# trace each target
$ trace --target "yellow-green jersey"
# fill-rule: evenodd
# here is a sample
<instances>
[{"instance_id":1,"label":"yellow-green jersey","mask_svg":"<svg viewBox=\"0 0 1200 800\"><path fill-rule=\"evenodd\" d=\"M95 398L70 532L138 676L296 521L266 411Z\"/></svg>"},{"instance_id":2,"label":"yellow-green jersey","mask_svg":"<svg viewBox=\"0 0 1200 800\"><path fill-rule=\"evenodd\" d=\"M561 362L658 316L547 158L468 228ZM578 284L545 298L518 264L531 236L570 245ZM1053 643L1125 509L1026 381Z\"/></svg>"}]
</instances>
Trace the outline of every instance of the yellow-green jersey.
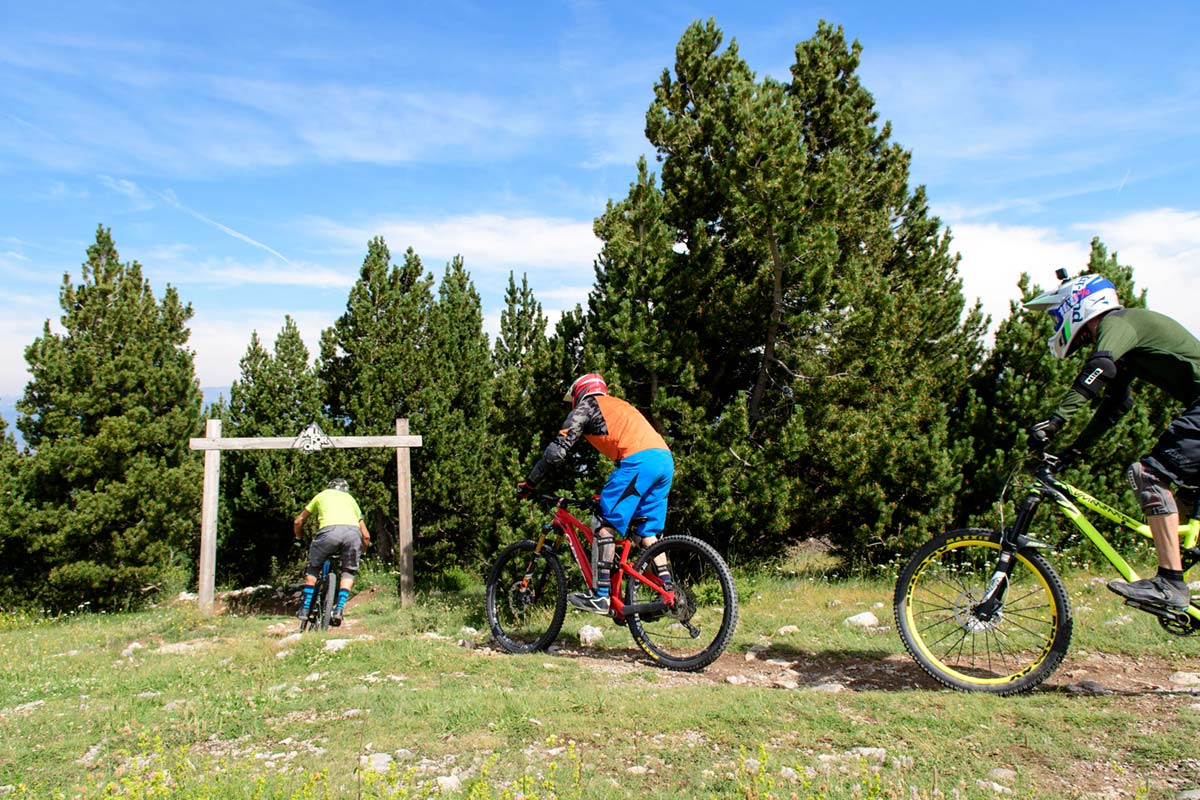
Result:
<instances>
[{"instance_id":1,"label":"yellow-green jersey","mask_svg":"<svg viewBox=\"0 0 1200 800\"><path fill-rule=\"evenodd\" d=\"M319 493L305 506L305 510L316 517L319 529L336 525L344 525L357 527L362 516L359 506L353 496L346 492L333 489L326 489Z\"/></svg>"}]
</instances>

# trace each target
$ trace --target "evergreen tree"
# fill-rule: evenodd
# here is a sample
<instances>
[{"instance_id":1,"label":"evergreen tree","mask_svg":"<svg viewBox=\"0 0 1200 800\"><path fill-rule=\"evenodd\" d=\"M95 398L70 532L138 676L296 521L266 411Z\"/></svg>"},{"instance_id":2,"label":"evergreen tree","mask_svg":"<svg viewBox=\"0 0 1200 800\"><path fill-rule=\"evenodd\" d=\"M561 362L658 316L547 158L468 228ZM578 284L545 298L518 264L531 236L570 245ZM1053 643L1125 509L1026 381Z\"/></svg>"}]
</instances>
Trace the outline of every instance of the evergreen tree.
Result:
<instances>
[{"instance_id":1,"label":"evergreen tree","mask_svg":"<svg viewBox=\"0 0 1200 800\"><path fill-rule=\"evenodd\" d=\"M219 558L220 579L246 585L273 577L273 566L289 560L293 518L305 504L341 468L336 453L307 454L276 450L226 453L223 459L222 478L223 507L228 513L220 527ZM273 353L266 351L255 331L240 364L240 378L231 386L229 407L224 412L223 435L234 437L293 437L314 421L327 430L330 426L323 413L322 393L307 351L294 320L289 315L276 339Z\"/></svg>"},{"instance_id":2,"label":"evergreen tree","mask_svg":"<svg viewBox=\"0 0 1200 800\"><path fill-rule=\"evenodd\" d=\"M690 25L677 47L674 74L665 70L647 117L647 133L663 164L661 197L643 166L627 200L611 206L596 226L604 242L590 322L600 349L632 387L654 386L635 393L676 447L677 467L674 525L764 554L797 537L828 536L851 558L879 558L948 521L969 442L950 442L946 423L980 354L981 319L977 310L966 315L948 235L929 213L923 190L908 190L909 154L890 141L890 126L878 126L872 98L856 77L860 47L847 44L841 30L822 23L813 39L798 45L790 82L757 80L732 43L721 51L722 34L712 22ZM643 320L659 332L653 337L637 327Z\"/></svg>"},{"instance_id":3,"label":"evergreen tree","mask_svg":"<svg viewBox=\"0 0 1200 800\"><path fill-rule=\"evenodd\" d=\"M321 337L321 355L317 369L332 426L349 435L395 435L395 419L408 418L413 435L423 435L425 391L430 385L431 317L433 307L432 280L411 248L400 265L393 265L388 247L381 237L370 240L357 283L351 289L345 312ZM389 550L390 535L384 535L385 520L394 520L397 512L395 455L390 451L356 450L345 453L345 475L368 520L368 524L382 552ZM419 510L418 495L420 488L414 484L414 510Z\"/></svg>"},{"instance_id":4,"label":"evergreen tree","mask_svg":"<svg viewBox=\"0 0 1200 800\"><path fill-rule=\"evenodd\" d=\"M0 557L5 563L22 565L20 569L7 570L0 577L0 610L10 610L24 605L33 582L40 579L44 571L37 562L31 563L31 545L23 519L24 504L20 492L19 472L24 458L18 451L14 437L8 430L7 422L0 416Z\"/></svg>"},{"instance_id":5,"label":"evergreen tree","mask_svg":"<svg viewBox=\"0 0 1200 800\"><path fill-rule=\"evenodd\" d=\"M18 406L18 426L32 451L21 473L32 549L47 571L38 599L59 610L90 602L93 608L114 609L136 604L181 579L190 567L199 528L200 463L188 449L188 438L201 432L201 396L194 373L193 355L186 347L191 306L184 304L171 286L157 302L137 262L121 264L109 230L100 226L82 267L82 282L76 286L66 274L60 293L62 334L53 332L48 321L41 336L25 350L32 377Z\"/></svg>"}]
</instances>

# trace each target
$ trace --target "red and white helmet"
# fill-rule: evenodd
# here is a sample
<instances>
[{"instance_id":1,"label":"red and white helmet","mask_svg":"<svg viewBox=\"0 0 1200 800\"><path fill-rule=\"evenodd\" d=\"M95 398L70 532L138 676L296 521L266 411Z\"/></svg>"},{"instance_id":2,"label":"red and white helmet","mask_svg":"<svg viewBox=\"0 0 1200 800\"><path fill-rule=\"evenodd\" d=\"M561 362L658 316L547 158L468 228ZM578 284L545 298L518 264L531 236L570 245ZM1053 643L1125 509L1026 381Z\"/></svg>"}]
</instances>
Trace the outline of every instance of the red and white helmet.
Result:
<instances>
[{"instance_id":1,"label":"red and white helmet","mask_svg":"<svg viewBox=\"0 0 1200 800\"><path fill-rule=\"evenodd\" d=\"M574 381L564 396L563 400L570 403L573 410L582 399L588 396L598 394L608 394L607 384L601 375L594 373L590 373L581 376Z\"/></svg>"}]
</instances>

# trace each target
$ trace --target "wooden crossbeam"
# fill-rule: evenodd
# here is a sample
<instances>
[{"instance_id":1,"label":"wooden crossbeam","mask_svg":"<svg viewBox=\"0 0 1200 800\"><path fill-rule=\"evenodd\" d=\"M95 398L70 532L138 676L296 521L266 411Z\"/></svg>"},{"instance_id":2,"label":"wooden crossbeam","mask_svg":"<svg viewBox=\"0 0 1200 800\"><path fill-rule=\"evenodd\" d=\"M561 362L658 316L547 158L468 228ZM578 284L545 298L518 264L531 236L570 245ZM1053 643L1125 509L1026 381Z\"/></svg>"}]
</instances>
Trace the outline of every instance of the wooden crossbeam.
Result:
<instances>
[{"instance_id":1,"label":"wooden crossbeam","mask_svg":"<svg viewBox=\"0 0 1200 800\"><path fill-rule=\"evenodd\" d=\"M204 477L201 528L201 547L198 575L198 603L201 611L208 614L213 612L215 589L216 527L219 505L219 475L221 451L239 451L297 449L309 452L327 448L395 448L397 457L398 541L400 576L399 588L402 607L412 605L414 584L413 567L410 448L422 447L422 437L409 435L407 419L396 419L396 436L327 436L314 424L296 437L221 437L221 419L208 419L204 437L189 438L189 449L204 452Z\"/></svg>"}]
</instances>

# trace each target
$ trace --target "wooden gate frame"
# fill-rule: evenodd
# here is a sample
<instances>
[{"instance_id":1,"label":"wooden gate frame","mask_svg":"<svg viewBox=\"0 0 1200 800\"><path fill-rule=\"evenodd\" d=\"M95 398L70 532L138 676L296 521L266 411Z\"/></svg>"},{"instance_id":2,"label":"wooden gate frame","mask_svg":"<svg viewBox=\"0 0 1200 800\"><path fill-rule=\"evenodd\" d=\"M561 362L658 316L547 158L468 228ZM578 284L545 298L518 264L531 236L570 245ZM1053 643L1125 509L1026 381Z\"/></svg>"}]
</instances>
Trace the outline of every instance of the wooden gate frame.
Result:
<instances>
[{"instance_id":1,"label":"wooden gate frame","mask_svg":"<svg viewBox=\"0 0 1200 800\"><path fill-rule=\"evenodd\" d=\"M210 419L206 421L205 437L189 439L189 449L204 451L204 474L201 521L201 540L198 582L198 604L202 613L213 614L215 582L216 528L219 503L220 451L227 450L301 449L305 452L314 452L328 447L341 448L387 447L396 449L397 475L399 568L400 576L399 587L402 607L410 606L413 599L413 564L410 448L422 446L422 437L408 435L408 419L396 419L396 436L327 436L314 422L297 437L221 437L222 420Z\"/></svg>"}]
</instances>

